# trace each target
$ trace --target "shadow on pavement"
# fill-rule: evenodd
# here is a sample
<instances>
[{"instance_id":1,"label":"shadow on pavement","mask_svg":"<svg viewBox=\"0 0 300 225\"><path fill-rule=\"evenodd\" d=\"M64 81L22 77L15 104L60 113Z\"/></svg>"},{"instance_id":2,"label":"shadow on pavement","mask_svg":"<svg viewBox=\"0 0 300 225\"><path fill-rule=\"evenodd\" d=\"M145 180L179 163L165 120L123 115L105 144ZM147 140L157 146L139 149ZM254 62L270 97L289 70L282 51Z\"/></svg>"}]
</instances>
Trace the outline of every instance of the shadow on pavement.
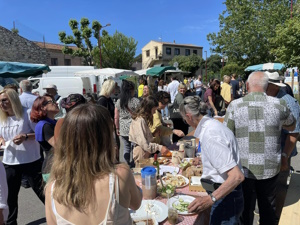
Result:
<instances>
[{"instance_id":1,"label":"shadow on pavement","mask_svg":"<svg viewBox=\"0 0 300 225\"><path fill-rule=\"evenodd\" d=\"M29 225L37 225L46 223L46 218L43 218L39 219L35 221L33 221L29 223L26 224Z\"/></svg>"}]
</instances>

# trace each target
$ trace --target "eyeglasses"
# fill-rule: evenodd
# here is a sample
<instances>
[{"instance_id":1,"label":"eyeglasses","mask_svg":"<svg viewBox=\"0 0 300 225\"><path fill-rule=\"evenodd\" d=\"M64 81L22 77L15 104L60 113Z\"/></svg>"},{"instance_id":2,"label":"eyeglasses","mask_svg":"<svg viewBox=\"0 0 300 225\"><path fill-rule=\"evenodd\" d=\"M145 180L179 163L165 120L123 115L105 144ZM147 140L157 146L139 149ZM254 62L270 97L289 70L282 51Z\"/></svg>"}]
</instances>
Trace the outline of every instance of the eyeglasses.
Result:
<instances>
[{"instance_id":1,"label":"eyeglasses","mask_svg":"<svg viewBox=\"0 0 300 225\"><path fill-rule=\"evenodd\" d=\"M49 101L43 103L44 107L45 106L51 103L51 104L55 104L57 103L53 100L49 100Z\"/></svg>"},{"instance_id":2,"label":"eyeglasses","mask_svg":"<svg viewBox=\"0 0 300 225\"><path fill-rule=\"evenodd\" d=\"M1 98L0 103L5 104L7 104L9 101L9 99L2 99Z\"/></svg>"}]
</instances>

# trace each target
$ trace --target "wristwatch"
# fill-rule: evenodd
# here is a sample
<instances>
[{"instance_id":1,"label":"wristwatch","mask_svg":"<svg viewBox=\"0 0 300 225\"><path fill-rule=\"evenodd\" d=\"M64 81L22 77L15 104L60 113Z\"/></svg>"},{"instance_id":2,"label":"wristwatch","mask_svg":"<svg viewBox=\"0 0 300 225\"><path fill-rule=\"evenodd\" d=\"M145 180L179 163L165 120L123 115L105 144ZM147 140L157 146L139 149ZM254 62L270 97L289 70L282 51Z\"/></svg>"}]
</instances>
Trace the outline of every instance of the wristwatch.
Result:
<instances>
[{"instance_id":1,"label":"wristwatch","mask_svg":"<svg viewBox=\"0 0 300 225\"><path fill-rule=\"evenodd\" d=\"M282 152L281 155L286 158L290 158L289 157L285 152Z\"/></svg>"},{"instance_id":2,"label":"wristwatch","mask_svg":"<svg viewBox=\"0 0 300 225\"><path fill-rule=\"evenodd\" d=\"M28 135L26 133L25 135L25 140L29 139L28 138Z\"/></svg>"},{"instance_id":3,"label":"wristwatch","mask_svg":"<svg viewBox=\"0 0 300 225\"><path fill-rule=\"evenodd\" d=\"M217 200L211 192L210 194L209 194L214 204Z\"/></svg>"}]
</instances>

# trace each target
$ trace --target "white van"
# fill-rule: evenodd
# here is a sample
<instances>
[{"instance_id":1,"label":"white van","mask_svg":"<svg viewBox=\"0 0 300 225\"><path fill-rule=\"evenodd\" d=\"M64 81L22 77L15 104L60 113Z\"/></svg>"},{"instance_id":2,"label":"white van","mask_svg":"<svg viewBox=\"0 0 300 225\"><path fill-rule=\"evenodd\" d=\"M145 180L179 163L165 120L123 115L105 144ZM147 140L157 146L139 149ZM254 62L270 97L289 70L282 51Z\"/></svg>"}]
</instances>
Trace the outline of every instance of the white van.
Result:
<instances>
[{"instance_id":1,"label":"white van","mask_svg":"<svg viewBox=\"0 0 300 225\"><path fill-rule=\"evenodd\" d=\"M96 68L93 66L50 66L51 71L47 73L42 74L42 77L50 77L54 78L55 77L74 77L76 72L90 70L92 70ZM98 83L98 77L94 76L90 76L88 75L86 76L81 76L84 77L88 77L90 78L90 82L92 89L92 93L94 93L94 95L97 95L98 90L99 92Z\"/></svg>"},{"instance_id":2,"label":"white van","mask_svg":"<svg viewBox=\"0 0 300 225\"><path fill-rule=\"evenodd\" d=\"M92 90L90 82L90 79L87 77L29 77L28 80L32 82L33 88L32 93L37 92L42 96L45 92L46 94L46 90L44 89L47 85L52 84L56 85L58 90L58 94L62 97L66 97L71 94L78 93L84 95L90 95L92 94Z\"/></svg>"}]
</instances>

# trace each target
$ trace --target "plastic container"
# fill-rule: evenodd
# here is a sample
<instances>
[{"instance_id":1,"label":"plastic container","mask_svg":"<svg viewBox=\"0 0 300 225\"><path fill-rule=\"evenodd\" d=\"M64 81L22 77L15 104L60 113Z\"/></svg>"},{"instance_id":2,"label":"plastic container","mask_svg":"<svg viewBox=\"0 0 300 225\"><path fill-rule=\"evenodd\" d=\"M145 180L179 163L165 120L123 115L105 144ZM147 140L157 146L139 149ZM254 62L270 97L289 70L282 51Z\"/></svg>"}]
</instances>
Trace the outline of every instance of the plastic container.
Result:
<instances>
[{"instance_id":1,"label":"plastic container","mask_svg":"<svg viewBox=\"0 0 300 225\"><path fill-rule=\"evenodd\" d=\"M195 152L196 154L195 150L195 146L193 146L188 144L186 145L185 146L185 157L190 158L194 158L195 156Z\"/></svg>"},{"instance_id":2,"label":"plastic container","mask_svg":"<svg viewBox=\"0 0 300 225\"><path fill-rule=\"evenodd\" d=\"M143 198L146 199L155 199L157 194L157 184L156 173L156 169L153 167L144 167L141 171L142 184Z\"/></svg>"}]
</instances>

